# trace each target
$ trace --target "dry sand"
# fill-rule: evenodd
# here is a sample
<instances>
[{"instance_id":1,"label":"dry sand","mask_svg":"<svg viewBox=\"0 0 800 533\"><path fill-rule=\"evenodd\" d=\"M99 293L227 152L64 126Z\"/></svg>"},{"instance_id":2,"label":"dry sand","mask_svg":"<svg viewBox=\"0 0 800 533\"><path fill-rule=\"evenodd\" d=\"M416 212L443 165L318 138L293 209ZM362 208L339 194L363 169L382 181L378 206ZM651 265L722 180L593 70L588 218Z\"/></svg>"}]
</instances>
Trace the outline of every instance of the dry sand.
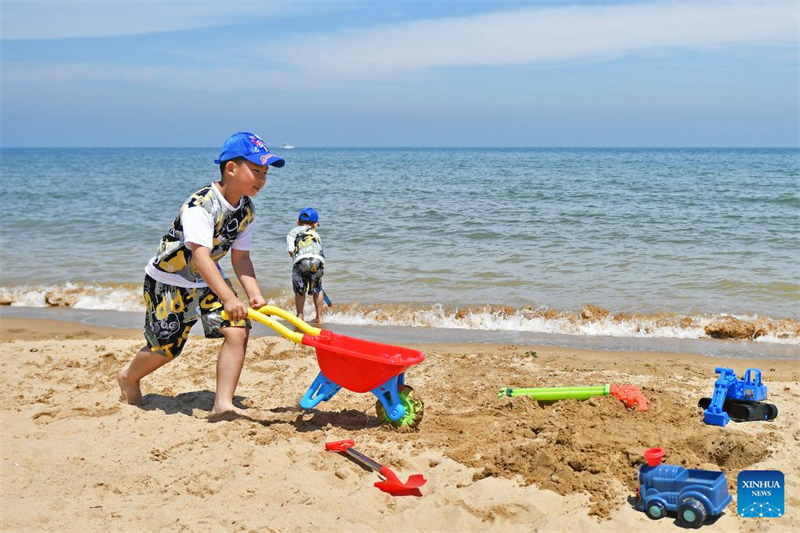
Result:
<instances>
[{"instance_id":1,"label":"dry sand","mask_svg":"<svg viewBox=\"0 0 800 533\"><path fill-rule=\"evenodd\" d=\"M780 414L774 422L731 424L724 428L704 426L696 401L712 392L715 365L730 366L741 374L747 362L682 355L483 345L425 345L426 361L408 372L408 381L425 401L425 419L417 430L398 431L381 425L375 415L374 396L343 391L314 411L300 412L296 403L318 371L313 350L271 337L252 339L236 398L249 417L210 419L218 342L192 337L183 355L142 382L145 402L142 408L121 404L114 374L143 344L139 331L87 327L83 325L5 318L0 328L0 376L2 383L1 531L10 531L408 531L664 531L676 528L674 517L653 522L632 507L638 465L646 448L660 446L667 450L667 462L692 467L724 470L735 502L706 531L796 531L800 525L799 451L800 421L793 406L798 404L800 373L797 362L762 360L751 365L760 367ZM613 397L540 405L526 398L496 398L499 387L599 385L608 382L641 386L651 405L648 412L629 411ZM786 476L786 516L772 519L741 519L735 511L736 474L743 469L780 469ZM358 449L393 469L403 478L420 472L428 478L421 497L392 497L371 486L379 478L340 455L324 451L325 441L354 438Z\"/></svg>"}]
</instances>

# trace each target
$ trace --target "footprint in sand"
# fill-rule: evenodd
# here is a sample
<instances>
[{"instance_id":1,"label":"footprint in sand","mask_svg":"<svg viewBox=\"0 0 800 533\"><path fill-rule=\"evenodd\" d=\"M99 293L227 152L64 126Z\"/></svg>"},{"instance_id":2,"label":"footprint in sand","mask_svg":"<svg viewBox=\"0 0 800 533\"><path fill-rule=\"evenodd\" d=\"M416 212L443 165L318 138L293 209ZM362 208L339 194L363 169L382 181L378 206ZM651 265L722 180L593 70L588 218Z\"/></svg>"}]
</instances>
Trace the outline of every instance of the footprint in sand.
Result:
<instances>
[{"instance_id":1,"label":"footprint in sand","mask_svg":"<svg viewBox=\"0 0 800 533\"><path fill-rule=\"evenodd\" d=\"M58 408L54 409L49 409L37 412L31 418L39 423L49 423L56 419L61 420L75 417L88 418L95 418L109 416L118 412L120 407L116 405L104 408L96 408L92 409L85 407L80 407L72 408L67 411Z\"/></svg>"}]
</instances>

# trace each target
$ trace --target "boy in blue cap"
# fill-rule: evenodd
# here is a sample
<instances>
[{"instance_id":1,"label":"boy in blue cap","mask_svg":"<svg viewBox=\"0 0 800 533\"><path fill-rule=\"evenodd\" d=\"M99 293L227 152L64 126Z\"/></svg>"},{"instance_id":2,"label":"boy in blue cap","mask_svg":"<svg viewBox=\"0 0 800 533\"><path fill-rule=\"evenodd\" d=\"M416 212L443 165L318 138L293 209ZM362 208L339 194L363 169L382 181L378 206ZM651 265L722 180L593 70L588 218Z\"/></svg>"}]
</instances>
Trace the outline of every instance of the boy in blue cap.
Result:
<instances>
[{"instance_id":1,"label":"boy in blue cap","mask_svg":"<svg viewBox=\"0 0 800 533\"><path fill-rule=\"evenodd\" d=\"M324 271L324 255L320 238L316 230L319 224L319 215L315 209L309 207L302 210L298 215L297 226L288 233L286 240L287 246L286 250L294 261L292 273L292 284L295 295L296 313L299 318L303 319L306 293L312 296L316 314L314 322L318 325L322 325L323 301L324 294L321 281Z\"/></svg>"},{"instance_id":2,"label":"boy in blue cap","mask_svg":"<svg viewBox=\"0 0 800 533\"><path fill-rule=\"evenodd\" d=\"M242 370L249 334L250 323L247 319L247 307L238 297L217 262L230 251L233 269L246 293L251 307L258 308L266 304L259 288L249 254L255 218L254 206L251 200L265 184L269 166L282 167L286 161L270 153L259 136L246 132L239 132L228 138L215 164L219 165L222 180L206 186L192 194L182 206L170 229L162 238L156 254L146 266L143 290L146 307L144 335L148 345L140 350L129 365L117 374L124 401L138 405L142 400L140 380L179 355L184 347L192 326L200 318L206 338L224 338L217 362L216 393L212 415L230 411L242 412L233 406L233 397ZM223 310L227 313L228 320L220 316Z\"/></svg>"}]
</instances>

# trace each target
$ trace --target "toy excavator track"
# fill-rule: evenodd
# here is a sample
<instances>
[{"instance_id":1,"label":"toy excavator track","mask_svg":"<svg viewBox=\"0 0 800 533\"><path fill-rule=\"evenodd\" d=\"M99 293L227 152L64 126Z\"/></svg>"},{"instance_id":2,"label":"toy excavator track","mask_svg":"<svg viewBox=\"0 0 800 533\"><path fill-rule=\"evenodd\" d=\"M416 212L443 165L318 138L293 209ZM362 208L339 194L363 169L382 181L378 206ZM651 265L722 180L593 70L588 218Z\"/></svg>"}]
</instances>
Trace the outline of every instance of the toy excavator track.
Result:
<instances>
[{"instance_id":1,"label":"toy excavator track","mask_svg":"<svg viewBox=\"0 0 800 533\"><path fill-rule=\"evenodd\" d=\"M723 406L723 411L727 412L731 419L739 422L746 421L772 420L776 418L778 413L777 407L773 404L762 402L753 402L741 401L733 399L726 399ZM703 409L707 409L711 403L712 399L707 397L699 399L698 406Z\"/></svg>"}]
</instances>

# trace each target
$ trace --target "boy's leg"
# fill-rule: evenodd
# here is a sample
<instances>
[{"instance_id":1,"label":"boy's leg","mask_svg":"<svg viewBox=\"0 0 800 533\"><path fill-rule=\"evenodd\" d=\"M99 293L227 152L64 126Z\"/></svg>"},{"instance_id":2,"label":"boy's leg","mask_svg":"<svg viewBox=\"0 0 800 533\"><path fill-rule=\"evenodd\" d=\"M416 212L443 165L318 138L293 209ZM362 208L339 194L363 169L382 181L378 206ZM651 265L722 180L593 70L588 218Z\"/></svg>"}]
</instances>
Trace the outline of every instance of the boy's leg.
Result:
<instances>
[{"instance_id":1,"label":"boy's leg","mask_svg":"<svg viewBox=\"0 0 800 533\"><path fill-rule=\"evenodd\" d=\"M313 302L315 307L316 315L315 321L318 326L323 324L323 320L322 316L324 307L324 302L322 290L320 289L319 291L313 294Z\"/></svg>"},{"instance_id":2,"label":"boy's leg","mask_svg":"<svg viewBox=\"0 0 800 533\"><path fill-rule=\"evenodd\" d=\"M295 263L292 270L292 286L295 297L296 315L302 320L304 316L304 310L306 286L301 272L299 263Z\"/></svg>"},{"instance_id":3,"label":"boy's leg","mask_svg":"<svg viewBox=\"0 0 800 533\"><path fill-rule=\"evenodd\" d=\"M300 294L295 293L295 298L296 314L298 318L303 319L304 317L305 292Z\"/></svg>"},{"instance_id":4,"label":"boy's leg","mask_svg":"<svg viewBox=\"0 0 800 533\"><path fill-rule=\"evenodd\" d=\"M315 270L312 271L310 275L310 291L315 309L316 315L314 322L318 325L323 325L323 320L322 316L324 305L324 297L322 285L322 278L324 274L324 265L320 262Z\"/></svg>"},{"instance_id":5,"label":"boy's leg","mask_svg":"<svg viewBox=\"0 0 800 533\"><path fill-rule=\"evenodd\" d=\"M142 400L142 396L140 386L140 380L162 366L169 362L171 359L164 355L151 351L148 347L144 347L137 354L128 367L119 371L117 376L122 395L122 399L129 404L136 405L140 404Z\"/></svg>"},{"instance_id":6,"label":"boy's leg","mask_svg":"<svg viewBox=\"0 0 800 533\"><path fill-rule=\"evenodd\" d=\"M244 412L233 405L233 399L243 366L249 334L249 329L245 327L225 327L220 330L224 338L217 362L217 371L216 394L212 414L218 414L231 411L241 414Z\"/></svg>"},{"instance_id":7,"label":"boy's leg","mask_svg":"<svg viewBox=\"0 0 800 533\"><path fill-rule=\"evenodd\" d=\"M236 321L222 320L221 313L223 306L214 292L209 288L199 289L200 313L204 331L206 338L224 338L217 361L216 391L212 414L219 414L232 411L239 414L245 413L233 406L233 398L243 366L249 335L250 323L248 319ZM234 290L229 280L225 280L230 289Z\"/></svg>"},{"instance_id":8,"label":"boy's leg","mask_svg":"<svg viewBox=\"0 0 800 533\"><path fill-rule=\"evenodd\" d=\"M180 354L196 318L187 318L185 312L188 305L194 300L196 290L177 287L161 283L146 274L143 286L146 307L143 333L148 344L140 350L128 366L118 372L117 377L123 400L130 404L137 405L141 403L142 397L140 386L141 379L167 363Z\"/></svg>"}]
</instances>

